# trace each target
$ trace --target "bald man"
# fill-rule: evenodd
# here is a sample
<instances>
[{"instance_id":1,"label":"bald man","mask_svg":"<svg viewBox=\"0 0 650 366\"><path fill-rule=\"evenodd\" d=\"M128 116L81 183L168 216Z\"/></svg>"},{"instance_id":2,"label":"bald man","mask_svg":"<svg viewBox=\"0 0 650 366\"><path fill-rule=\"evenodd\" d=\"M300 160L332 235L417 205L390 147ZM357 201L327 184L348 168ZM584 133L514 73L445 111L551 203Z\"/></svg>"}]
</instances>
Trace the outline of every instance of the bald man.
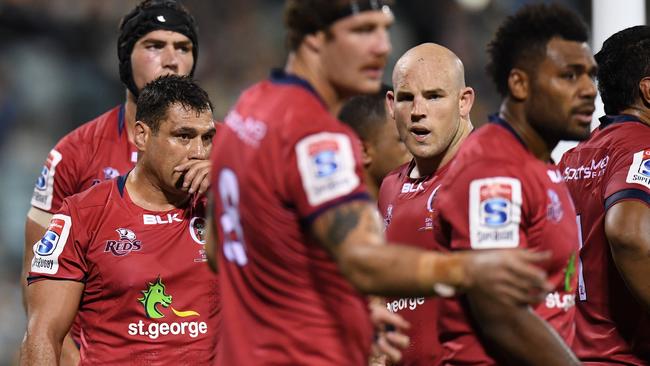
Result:
<instances>
[{"instance_id":1,"label":"bald man","mask_svg":"<svg viewBox=\"0 0 650 366\"><path fill-rule=\"evenodd\" d=\"M413 159L392 172L385 178L381 186L378 203L380 211L383 215L388 240L392 243L401 243L428 249L435 249L432 205L439 183L460 145L472 130L469 114L474 100L474 90L465 85L463 64L455 54L445 47L430 42L410 49L398 61L393 72L394 91L388 91L386 95L389 116L395 121L400 137ZM387 306L389 311L398 313L411 323L412 327L407 333L411 339L410 347L403 354L402 365L434 365L441 352L437 337L437 300L433 298L388 298Z\"/></svg>"}]
</instances>

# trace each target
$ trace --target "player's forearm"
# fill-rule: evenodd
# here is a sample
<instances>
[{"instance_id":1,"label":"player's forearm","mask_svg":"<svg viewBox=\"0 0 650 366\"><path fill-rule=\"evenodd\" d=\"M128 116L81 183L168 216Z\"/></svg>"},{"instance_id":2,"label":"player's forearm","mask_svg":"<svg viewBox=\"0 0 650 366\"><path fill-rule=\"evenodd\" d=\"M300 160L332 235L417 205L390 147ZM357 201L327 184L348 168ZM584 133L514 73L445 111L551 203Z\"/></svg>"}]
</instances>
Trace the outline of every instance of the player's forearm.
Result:
<instances>
[{"instance_id":1,"label":"player's forearm","mask_svg":"<svg viewBox=\"0 0 650 366\"><path fill-rule=\"evenodd\" d=\"M455 254L445 254L424 251L417 248L401 245L354 245L339 259L339 265L343 273L361 292L386 296L430 296L435 294L434 286L440 284L451 286L458 286L463 280L463 268L461 255Z\"/></svg>"},{"instance_id":2,"label":"player's forearm","mask_svg":"<svg viewBox=\"0 0 650 366\"><path fill-rule=\"evenodd\" d=\"M49 337L42 333L28 329L28 331L21 347L20 364L22 366L42 366L59 365L60 354L61 350L61 342L56 342L53 337Z\"/></svg>"},{"instance_id":3,"label":"player's forearm","mask_svg":"<svg viewBox=\"0 0 650 366\"><path fill-rule=\"evenodd\" d=\"M61 349L60 364L62 366L77 366L80 361L80 354L79 350L73 340L70 333L68 333L65 338L62 345Z\"/></svg>"},{"instance_id":4,"label":"player's forearm","mask_svg":"<svg viewBox=\"0 0 650 366\"><path fill-rule=\"evenodd\" d=\"M493 301L481 295L468 294L471 311L483 335L496 350L496 354L501 357L498 364L541 366L552 365L560 366L581 364L569 348L550 325L544 321L528 307L522 306L510 306ZM531 350L542 350L538 352L531 352Z\"/></svg>"}]
</instances>

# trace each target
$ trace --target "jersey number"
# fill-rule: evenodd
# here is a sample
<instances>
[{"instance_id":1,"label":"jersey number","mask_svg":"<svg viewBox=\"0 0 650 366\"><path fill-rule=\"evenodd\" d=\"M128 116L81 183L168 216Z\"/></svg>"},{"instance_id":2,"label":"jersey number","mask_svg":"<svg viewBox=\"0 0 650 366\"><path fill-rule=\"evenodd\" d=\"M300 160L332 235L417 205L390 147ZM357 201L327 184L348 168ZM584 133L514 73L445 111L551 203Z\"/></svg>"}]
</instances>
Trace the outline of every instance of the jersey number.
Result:
<instances>
[{"instance_id":1,"label":"jersey number","mask_svg":"<svg viewBox=\"0 0 650 366\"><path fill-rule=\"evenodd\" d=\"M243 266L247 264L247 259L243 234L243 230L241 225L239 207L239 188L237 178L234 172L229 169L225 169L220 172L218 186L219 184L219 192L223 208L223 213L220 218L220 221L224 235L224 240L223 249L225 258L231 262L235 262L238 266Z\"/></svg>"}]
</instances>

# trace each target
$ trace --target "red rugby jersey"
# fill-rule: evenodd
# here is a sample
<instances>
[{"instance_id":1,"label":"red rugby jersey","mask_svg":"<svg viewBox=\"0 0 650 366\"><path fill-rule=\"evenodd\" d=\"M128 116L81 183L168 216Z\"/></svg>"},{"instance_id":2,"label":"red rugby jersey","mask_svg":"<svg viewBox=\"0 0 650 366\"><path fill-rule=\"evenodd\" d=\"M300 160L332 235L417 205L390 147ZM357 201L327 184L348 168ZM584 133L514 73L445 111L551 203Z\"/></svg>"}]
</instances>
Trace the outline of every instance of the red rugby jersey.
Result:
<instances>
[{"instance_id":1,"label":"red rugby jersey","mask_svg":"<svg viewBox=\"0 0 650 366\"><path fill-rule=\"evenodd\" d=\"M576 309L576 338L573 346L578 356L585 364L596 365L625 364L630 365L650 365L650 321L648 312L635 299L628 289L615 266L604 230L605 215L608 208L623 200L637 200L650 205L650 127L631 115L604 117L602 126L593 132L590 138L564 154L560 167L574 201L581 229L582 245L580 251L579 288Z\"/></svg>"},{"instance_id":2,"label":"red rugby jersey","mask_svg":"<svg viewBox=\"0 0 650 366\"><path fill-rule=\"evenodd\" d=\"M34 245L34 257L28 283L46 279L79 281L86 284L77 315L83 325L80 336L81 365L210 365L214 360L216 351L219 301L217 279L207 266L204 247L205 224L203 199L186 207L163 212L154 212L143 209L133 203L124 187L125 177L120 177L65 199L63 206L53 217L43 239Z\"/></svg>"},{"instance_id":3,"label":"red rugby jersey","mask_svg":"<svg viewBox=\"0 0 650 366\"><path fill-rule=\"evenodd\" d=\"M64 198L83 191L95 184L125 174L134 167L137 160L137 148L128 141L124 118L124 104L110 110L91 121L85 123L62 138L49 153L35 185L31 202L32 206L50 213L56 212L61 206Z\"/></svg>"},{"instance_id":4,"label":"red rugby jersey","mask_svg":"<svg viewBox=\"0 0 650 366\"><path fill-rule=\"evenodd\" d=\"M372 335L366 299L348 283L327 251L309 235L310 223L323 212L340 203L369 198L363 179L359 144L351 129L333 118L308 82L276 70L269 80L257 84L245 91L225 120L225 126L215 140L213 151L213 178L214 216L220 239L218 257L223 303L223 331L218 354L218 365L367 365Z\"/></svg>"},{"instance_id":5,"label":"red rugby jersey","mask_svg":"<svg viewBox=\"0 0 650 366\"><path fill-rule=\"evenodd\" d=\"M32 206L50 213L56 212L61 206L64 198L83 191L102 181L111 179L126 173L134 167L137 160L137 148L129 142L125 128L124 105L120 105L106 112L93 120L85 123L62 138L49 153L35 185L31 201ZM79 343L80 323L76 318L70 331L75 342Z\"/></svg>"},{"instance_id":6,"label":"red rugby jersey","mask_svg":"<svg viewBox=\"0 0 650 366\"><path fill-rule=\"evenodd\" d=\"M434 207L439 213L442 234L439 241L447 250L475 250L495 248L529 248L541 251L548 250L552 252L552 258L545 265L549 280L555 287L545 300L534 308L538 315L549 323L569 345L573 340L575 331L574 320L574 305L577 280L575 264L579 244L573 204L559 171L555 165L543 163L530 153L516 134L505 121L495 118L491 122L470 135L461 147L438 192ZM440 300L440 339L443 349L443 365L494 365L494 361L478 335L464 297Z\"/></svg>"},{"instance_id":7,"label":"red rugby jersey","mask_svg":"<svg viewBox=\"0 0 650 366\"><path fill-rule=\"evenodd\" d=\"M415 167L413 160L392 172L384 179L379 194L378 207L384 219L387 240L391 243L410 245L430 250L439 250L434 238L434 230L439 230L435 226L433 202L441 180L451 164L451 161L431 175L415 179L409 177L409 173ZM437 328L438 316L437 298L387 298L387 306L389 311L398 313L411 323L411 327L406 333L410 338L409 346L403 353L402 365L417 365L428 366L436 363L441 354Z\"/></svg>"}]
</instances>

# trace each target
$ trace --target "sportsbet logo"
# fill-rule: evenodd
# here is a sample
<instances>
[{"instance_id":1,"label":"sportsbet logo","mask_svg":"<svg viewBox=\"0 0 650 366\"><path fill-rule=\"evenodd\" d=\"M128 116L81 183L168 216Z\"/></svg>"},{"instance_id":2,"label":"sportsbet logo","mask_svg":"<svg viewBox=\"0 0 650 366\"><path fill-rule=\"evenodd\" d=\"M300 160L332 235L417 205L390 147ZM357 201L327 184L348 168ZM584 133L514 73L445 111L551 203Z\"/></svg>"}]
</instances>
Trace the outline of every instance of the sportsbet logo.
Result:
<instances>
[{"instance_id":1,"label":"sportsbet logo","mask_svg":"<svg viewBox=\"0 0 650 366\"><path fill-rule=\"evenodd\" d=\"M134 336L143 336L152 339L156 339L161 336L169 336L188 335L192 338L196 338L201 334L206 334L208 330L207 323L202 321L175 321L171 322L149 321L140 320L136 323L130 323L128 326L128 334ZM161 308L170 308L173 314L178 318L199 317L199 313L193 310L180 311L175 309L171 306L172 302L172 296L166 293L165 286L160 277L153 283L148 283L148 289L141 291L142 296L136 300L144 306L144 313L147 319L160 319L165 318L165 314Z\"/></svg>"}]
</instances>

